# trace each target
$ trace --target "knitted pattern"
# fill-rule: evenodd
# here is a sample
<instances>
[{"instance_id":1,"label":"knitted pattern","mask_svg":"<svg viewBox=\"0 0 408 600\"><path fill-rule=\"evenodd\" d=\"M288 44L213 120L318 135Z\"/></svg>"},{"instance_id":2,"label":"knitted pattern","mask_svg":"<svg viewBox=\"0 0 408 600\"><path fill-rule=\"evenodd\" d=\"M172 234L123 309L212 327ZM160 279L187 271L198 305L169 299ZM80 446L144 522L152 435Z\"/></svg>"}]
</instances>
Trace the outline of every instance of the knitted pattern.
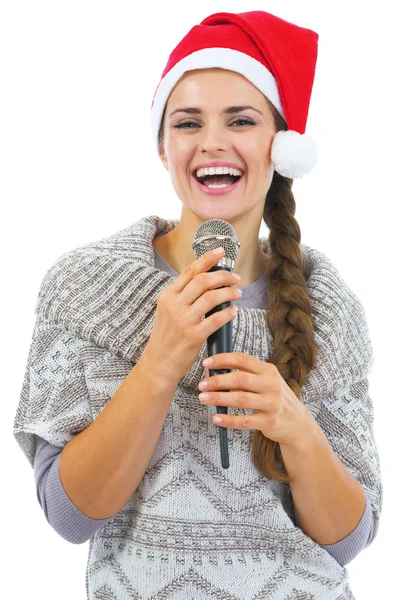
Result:
<instances>
[{"instance_id":1,"label":"knitted pattern","mask_svg":"<svg viewBox=\"0 0 408 600\"><path fill-rule=\"evenodd\" d=\"M228 430L230 469L221 468L217 426L212 423L213 408L199 403L197 386L204 376L203 359L208 355L206 342L188 373L180 380L155 450L144 476L127 505L90 539L86 579L87 599L122 600L159 598L175 600L200 599L246 600L260 598L279 600L309 599L346 600L354 598L348 583L348 572L326 551L294 525L294 511L289 484L269 480L256 470L250 458L251 430ZM153 237L172 230L179 222L152 215L142 219L115 234L67 252L57 259L42 279L35 310L36 317L13 434L33 467L35 448L34 433L60 448L91 424L108 403L143 352L153 327L158 293L175 279L154 267ZM311 302L315 340L318 348L316 364L302 389L302 399L325 433L336 454L364 487L374 512L373 542L377 534L382 505L382 488L379 460L373 432L373 408L367 378L373 364L373 353L363 306L326 255L301 243L304 273ZM234 352L244 352L266 362L274 346L267 324L267 310L241 307L232 322L232 345ZM249 409L228 408L231 415L252 414ZM259 238L263 252L271 254L268 238Z\"/></svg>"}]
</instances>

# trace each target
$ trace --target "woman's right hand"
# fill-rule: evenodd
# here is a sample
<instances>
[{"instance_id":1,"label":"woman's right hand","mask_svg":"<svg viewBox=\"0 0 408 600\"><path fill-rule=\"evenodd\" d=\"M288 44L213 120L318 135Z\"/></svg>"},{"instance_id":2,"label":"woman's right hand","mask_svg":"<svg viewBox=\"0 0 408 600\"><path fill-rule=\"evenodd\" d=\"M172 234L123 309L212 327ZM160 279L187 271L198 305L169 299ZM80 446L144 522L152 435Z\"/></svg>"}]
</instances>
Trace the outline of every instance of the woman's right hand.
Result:
<instances>
[{"instance_id":1,"label":"woman's right hand","mask_svg":"<svg viewBox=\"0 0 408 600\"><path fill-rule=\"evenodd\" d=\"M207 272L222 259L224 253L216 255L212 251L208 251L193 263L176 278L174 282L158 294L156 314L151 334L143 354L147 355L151 367L155 369L157 376L164 376L177 383L186 375L194 363L204 343L209 336L234 317L232 305L212 314L209 318L201 318L217 305L242 298L237 288L229 287L238 283L233 273L225 269Z\"/></svg>"}]
</instances>

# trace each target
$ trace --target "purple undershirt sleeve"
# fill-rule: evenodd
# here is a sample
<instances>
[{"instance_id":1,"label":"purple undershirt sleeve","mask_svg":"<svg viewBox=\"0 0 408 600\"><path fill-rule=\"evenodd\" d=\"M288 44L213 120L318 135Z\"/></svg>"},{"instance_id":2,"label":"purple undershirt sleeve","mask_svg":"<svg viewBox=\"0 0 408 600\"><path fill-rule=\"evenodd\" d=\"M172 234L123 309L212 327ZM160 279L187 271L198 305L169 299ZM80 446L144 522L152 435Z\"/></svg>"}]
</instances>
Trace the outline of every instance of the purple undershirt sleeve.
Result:
<instances>
[{"instance_id":1,"label":"purple undershirt sleeve","mask_svg":"<svg viewBox=\"0 0 408 600\"><path fill-rule=\"evenodd\" d=\"M342 566L344 566L352 561L368 544L370 542L373 530L373 514L371 506L366 495L366 505L365 510L358 525L356 527L350 534L338 542L330 545L319 545L323 548Z\"/></svg>"},{"instance_id":2,"label":"purple undershirt sleeve","mask_svg":"<svg viewBox=\"0 0 408 600\"><path fill-rule=\"evenodd\" d=\"M69 542L75 544L81 544L87 541L108 522L110 518L97 520L88 517L76 508L66 493L62 485L59 474L59 460L63 448L54 446L36 435L36 452L34 462L34 470L37 498L42 508L48 522L59 535Z\"/></svg>"}]
</instances>

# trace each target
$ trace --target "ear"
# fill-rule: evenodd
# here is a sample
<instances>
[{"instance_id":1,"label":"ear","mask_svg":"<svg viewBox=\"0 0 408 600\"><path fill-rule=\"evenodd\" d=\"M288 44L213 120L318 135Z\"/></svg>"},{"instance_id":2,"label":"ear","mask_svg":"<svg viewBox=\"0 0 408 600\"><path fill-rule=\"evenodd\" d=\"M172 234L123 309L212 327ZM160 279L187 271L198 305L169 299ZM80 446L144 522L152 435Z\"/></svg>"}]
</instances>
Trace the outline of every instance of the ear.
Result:
<instances>
[{"instance_id":1,"label":"ear","mask_svg":"<svg viewBox=\"0 0 408 600\"><path fill-rule=\"evenodd\" d=\"M165 168L168 170L168 163L166 155L164 151L163 145L161 145L159 149L160 155L161 160Z\"/></svg>"}]
</instances>

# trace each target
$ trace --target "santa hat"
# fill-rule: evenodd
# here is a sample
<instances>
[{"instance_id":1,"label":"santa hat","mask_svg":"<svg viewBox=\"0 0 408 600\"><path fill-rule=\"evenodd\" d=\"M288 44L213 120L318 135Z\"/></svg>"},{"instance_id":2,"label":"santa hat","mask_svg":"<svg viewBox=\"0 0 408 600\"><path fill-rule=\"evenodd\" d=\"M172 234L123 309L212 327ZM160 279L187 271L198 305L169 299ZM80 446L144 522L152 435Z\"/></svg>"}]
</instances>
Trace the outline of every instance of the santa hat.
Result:
<instances>
[{"instance_id":1,"label":"santa hat","mask_svg":"<svg viewBox=\"0 0 408 600\"><path fill-rule=\"evenodd\" d=\"M214 13L192 28L171 53L154 96L151 109L151 124L158 150L158 134L164 109L172 89L185 72L202 68L222 68L242 74L267 97L286 122L288 130L277 132L272 145L271 157L275 170L285 177L298 178L309 172L316 166L318 158L317 147L311 138L305 134L306 125L317 57L318 34L311 30L300 27L264 11L252 11L240 13Z\"/></svg>"}]
</instances>

